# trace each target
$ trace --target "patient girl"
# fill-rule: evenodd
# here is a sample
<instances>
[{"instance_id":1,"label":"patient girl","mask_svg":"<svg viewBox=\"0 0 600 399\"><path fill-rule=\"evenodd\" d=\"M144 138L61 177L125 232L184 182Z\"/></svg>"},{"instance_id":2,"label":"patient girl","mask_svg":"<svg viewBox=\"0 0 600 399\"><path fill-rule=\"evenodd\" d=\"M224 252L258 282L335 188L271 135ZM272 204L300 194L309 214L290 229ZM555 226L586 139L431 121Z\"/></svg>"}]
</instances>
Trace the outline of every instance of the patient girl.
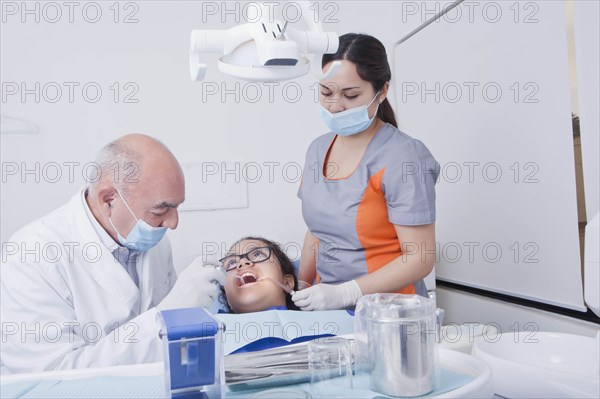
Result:
<instances>
[{"instance_id":1,"label":"patient girl","mask_svg":"<svg viewBox=\"0 0 600 399\"><path fill-rule=\"evenodd\" d=\"M282 309L298 310L291 299L290 291L298 289L298 281L291 261L276 243L260 237L247 237L240 240L231 247L225 257L220 260L221 264L227 273L224 289L228 305L233 313L243 313L267 310L271 308Z\"/></svg>"}]
</instances>

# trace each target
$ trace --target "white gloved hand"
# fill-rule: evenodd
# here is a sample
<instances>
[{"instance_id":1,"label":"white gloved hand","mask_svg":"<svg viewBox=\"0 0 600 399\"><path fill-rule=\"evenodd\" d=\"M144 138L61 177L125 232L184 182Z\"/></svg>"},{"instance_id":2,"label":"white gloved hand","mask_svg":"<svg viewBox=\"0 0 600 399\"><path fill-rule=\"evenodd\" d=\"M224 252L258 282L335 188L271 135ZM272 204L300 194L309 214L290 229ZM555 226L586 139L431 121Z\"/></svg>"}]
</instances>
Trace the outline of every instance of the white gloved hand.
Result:
<instances>
[{"instance_id":1,"label":"white gloved hand","mask_svg":"<svg viewBox=\"0 0 600 399\"><path fill-rule=\"evenodd\" d=\"M197 257L189 266L180 273L175 284L167 296L156 306L159 311L169 309L195 307L210 307L219 294L219 285L224 285L225 276L223 272L215 267L203 264L201 258Z\"/></svg>"},{"instance_id":2,"label":"white gloved hand","mask_svg":"<svg viewBox=\"0 0 600 399\"><path fill-rule=\"evenodd\" d=\"M292 299L297 306L302 310L321 310L344 309L355 305L358 300L362 295L360 288L354 279L350 281L339 285L324 284L320 284L298 291L293 294Z\"/></svg>"},{"instance_id":3,"label":"white gloved hand","mask_svg":"<svg viewBox=\"0 0 600 399\"><path fill-rule=\"evenodd\" d=\"M219 261L216 256L212 255L207 255L206 257L206 261L203 262L203 264L206 268L206 266L211 266L219 268L222 268L222 264Z\"/></svg>"}]
</instances>

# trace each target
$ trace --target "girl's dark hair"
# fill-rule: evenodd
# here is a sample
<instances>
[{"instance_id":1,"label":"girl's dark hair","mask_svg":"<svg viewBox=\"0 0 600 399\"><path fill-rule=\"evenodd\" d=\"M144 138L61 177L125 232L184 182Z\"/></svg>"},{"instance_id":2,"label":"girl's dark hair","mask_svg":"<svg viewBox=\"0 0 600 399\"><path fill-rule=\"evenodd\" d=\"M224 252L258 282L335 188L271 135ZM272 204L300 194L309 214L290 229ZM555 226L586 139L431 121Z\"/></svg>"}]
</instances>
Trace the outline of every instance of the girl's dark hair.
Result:
<instances>
[{"instance_id":1,"label":"girl's dark hair","mask_svg":"<svg viewBox=\"0 0 600 399\"><path fill-rule=\"evenodd\" d=\"M249 240L260 241L271 248L280 265L281 270L284 275L293 275L294 284L293 289L294 291L298 289L298 281L292 261L289 258L277 243L261 237L255 236L249 236L240 239L233 244L232 247L241 242ZM300 310L291 299L291 295L286 292L285 295L286 301L286 305L289 310ZM223 304L227 305L224 288L222 290L222 295L225 303L221 302Z\"/></svg>"},{"instance_id":2,"label":"girl's dark hair","mask_svg":"<svg viewBox=\"0 0 600 399\"><path fill-rule=\"evenodd\" d=\"M338 51L334 54L324 54L322 60L322 67L335 60L347 60L356 65L357 71L361 79L370 82L375 91L378 92L384 87L385 83L391 81L391 71L384 45L377 39L369 35L352 33L348 33L339 37L339 46ZM377 117L383 121L397 127L397 124L393 109L387 98L380 105L377 112Z\"/></svg>"}]
</instances>

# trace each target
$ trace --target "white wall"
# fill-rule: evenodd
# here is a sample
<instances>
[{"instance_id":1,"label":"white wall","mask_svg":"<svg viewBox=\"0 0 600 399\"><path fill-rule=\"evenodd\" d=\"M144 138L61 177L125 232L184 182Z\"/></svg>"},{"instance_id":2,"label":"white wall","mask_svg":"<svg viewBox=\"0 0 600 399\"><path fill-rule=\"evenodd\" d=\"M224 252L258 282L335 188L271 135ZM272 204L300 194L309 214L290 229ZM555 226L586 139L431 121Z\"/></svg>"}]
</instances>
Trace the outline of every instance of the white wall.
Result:
<instances>
[{"instance_id":1,"label":"white wall","mask_svg":"<svg viewBox=\"0 0 600 399\"><path fill-rule=\"evenodd\" d=\"M2 27L2 82L25 82L31 88L36 81L44 82L97 82L105 92L96 104L88 104L77 90L74 103L70 103L64 99L55 104L42 100L38 105L30 95L23 104L19 96L10 97L3 105L3 114L25 117L41 127L38 135L2 135L2 160L4 164L25 162L29 169L37 162L50 162L90 162L101 145L129 131L147 133L164 141L181 161L232 161L277 162L280 166L274 168L276 184L271 184L266 174L258 183L249 185L250 208L226 211L181 213L180 229L171 233L178 268L199 252L204 241L230 242L246 234L260 234L286 242L299 241L304 228L295 194L298 180L287 183L282 176L283 164L295 162L302 165L305 149L312 138L323 131L307 91L297 103L283 101L281 86L274 89L274 103L268 103L266 86L258 86L265 91L262 100L255 104L245 100L243 88L236 91L235 81L227 80L224 84L234 92L223 101L217 96L203 98L204 85L190 81L188 70L189 34L194 27L218 28L222 26L218 17L212 18L213 24L201 24L202 8L200 2L139 2L139 11L134 15L140 22L132 24L114 23L110 3L100 3L104 16L98 24L86 23L80 16L75 23L23 23L11 16ZM75 169L78 182L70 182L63 167L63 177L57 183L35 182L32 176L7 176L2 188L2 235L4 240L21 225L51 210L66 201L82 183L82 167ZM133 97L138 103L114 103L110 87L115 82L132 82L139 90ZM205 84L221 83L222 78L213 67ZM292 123L301 113L303 123ZM298 82L306 92L308 81ZM132 91L121 89L122 96Z\"/></svg>"},{"instance_id":2,"label":"white wall","mask_svg":"<svg viewBox=\"0 0 600 399\"><path fill-rule=\"evenodd\" d=\"M115 24L113 2L99 2L103 15L97 23L87 22L82 15L83 4L74 11L74 22L70 24L66 7L62 8L62 18L56 23L47 22L55 14L48 8L37 23L33 16L3 12L1 31L0 75L3 87L2 114L27 119L40 127L37 134L3 134L0 138L3 170L0 202L2 241L6 240L19 227L64 203L82 183L83 164L92 160L98 149L112 139L129 132L144 132L163 140L182 162L224 161L275 162L275 181L269 181L268 167L262 168L263 178L249 185L249 207L242 209L182 213L180 227L171 234L177 267L182 268L207 242L227 245L245 234L259 234L299 248L305 230L296 193L298 183L292 174L296 164L302 165L305 151L310 141L325 130L318 117L313 77L307 76L295 81L295 86L275 85L271 101L268 86L239 83L220 74L213 61L204 84L189 81L188 64L189 35L193 28L220 29L235 25L234 14L203 15L203 5L199 2L142 1L127 9L121 4L119 22ZM348 2L320 2L317 8L325 29L343 33L352 31L372 34L389 45L419 25L449 2ZM484 3L471 10L463 8L460 21L452 24L441 21L412 39L419 43L407 57L404 45L397 51L398 73L418 69L431 71L431 79L438 80L461 68L461 62L476 70L477 65L468 64L469 48L447 34L459 30L464 37L477 40L491 58L494 54L494 45L487 46L479 32L492 26L482 12ZM408 133L424 140L437 156L445 147L459 148L444 132L448 119L438 117L430 106L418 123L410 122L411 113L404 108L398 117ZM572 262L577 262L572 235L577 235L574 188L560 216L566 225ZM32 95L7 95L6 89L23 84L31 90L36 82L48 87L37 103ZM97 103L88 103L80 90L87 82L99 85L104 93ZM455 211L467 220L470 207L460 202L442 207L441 222ZM551 230L545 224L531 229L531 221L514 224L515 230L529 229L536 236ZM503 7L502 28L512 31L510 3L495 2ZM35 174L22 175L23 166L32 169L37 161L48 174L35 181ZM473 126L494 124L470 114L454 118L473 121ZM63 88L63 98L52 104L52 81ZM568 193L574 186L574 172L568 169L563 177ZM69 101L65 82L77 82L73 102ZM548 144L524 135L524 145L541 146ZM75 162L75 181L70 180L65 162ZM527 148L507 147L521 155L518 160L527 159ZM62 165L60 178L54 183L53 162ZM115 103L111 86L119 82L119 101ZM473 148L487 161L496 154ZM125 103L123 96L131 92L138 103ZM447 49L448 59L435 59L441 49ZM446 225L460 233L465 225L453 223ZM536 71L533 58L527 60L527 71ZM540 203L522 203L534 213ZM206 89L219 87L219 95L207 95ZM520 9L519 20L523 20L532 10ZM136 23L122 23L127 14L137 19ZM253 99L257 87L263 93L258 102ZM302 93L295 102L293 89L300 87ZM15 164L20 169L16 175L7 174ZM288 177L281 174L285 164L290 165ZM234 91L222 99L223 88ZM94 9L88 9L87 19L94 17ZM553 3L543 1L534 3L543 7ZM568 89L568 84L560 80L559 87ZM451 52L453 47L460 48L463 53ZM472 142L464 141L459 146L469 146ZM518 62L511 70L518 74ZM516 47L519 38L512 35ZM425 129L437 125L437 131Z\"/></svg>"},{"instance_id":3,"label":"white wall","mask_svg":"<svg viewBox=\"0 0 600 399\"><path fill-rule=\"evenodd\" d=\"M301 244L305 230L296 193L298 186L297 165L303 165L305 150L312 139L326 131L318 116L314 78L308 75L289 84L281 83L272 87L233 81L216 70L215 56L206 56L211 62L205 84L190 82L188 70L189 37L193 28L218 29L234 26L236 17L243 19L245 2L237 3L241 14L224 14L221 1L215 3L219 9L216 15L205 13L201 2L143 1L119 8L118 23L114 23L115 11L110 2L82 3L72 11L73 22L69 21L69 8L58 3L62 17L57 19L56 9L37 2L25 6L34 13L25 14L22 2L3 3L3 22L1 28L1 78L3 85L2 115L24 119L39 126L38 134L2 134L1 236L5 242L17 228L63 204L84 183L83 174L93 175L95 168L86 166L104 144L126 133L142 132L158 138L167 144L182 162L248 161L262 165L262 179L249 185L249 208L181 213L180 227L171 234L177 268L184 267L206 242L226 246L245 234L259 234L288 244L292 257ZM409 24L398 24L395 17L401 10L400 2L329 2L316 6L325 30L367 32L390 43L420 21L414 20ZM38 103L33 93L22 97L21 85L35 92L35 82L40 82ZM103 93L97 102L90 102L95 95L93 87L100 87ZM55 102L57 85L62 89L62 98ZM96 24L96 7L98 3L102 14ZM81 93L85 84L91 85L86 97ZM72 103L69 98L69 85L74 87ZM124 103L126 94L137 103ZM34 170L39 162L38 172L27 174L24 170ZM256 102L257 89L263 94ZM115 91L121 95L115 104ZM209 94L216 86L218 94ZM292 18L295 8L287 11ZM283 2L275 10L283 10Z\"/></svg>"},{"instance_id":4,"label":"white wall","mask_svg":"<svg viewBox=\"0 0 600 399\"><path fill-rule=\"evenodd\" d=\"M441 165L441 177L438 186L438 258L437 277L449 281L584 311L580 262L568 60L566 21L563 2L544 1L540 2L483 2L470 20L458 13L453 12L398 48L399 106L403 126L425 138Z\"/></svg>"}]
</instances>

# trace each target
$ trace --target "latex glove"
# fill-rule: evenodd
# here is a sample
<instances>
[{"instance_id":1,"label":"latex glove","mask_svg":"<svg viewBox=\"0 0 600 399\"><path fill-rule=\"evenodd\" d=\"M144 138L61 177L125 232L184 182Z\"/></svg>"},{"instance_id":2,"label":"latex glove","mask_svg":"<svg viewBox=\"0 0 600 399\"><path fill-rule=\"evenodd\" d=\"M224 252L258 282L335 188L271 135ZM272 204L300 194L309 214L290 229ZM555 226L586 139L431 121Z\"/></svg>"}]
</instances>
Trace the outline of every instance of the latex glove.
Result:
<instances>
[{"instance_id":1,"label":"latex glove","mask_svg":"<svg viewBox=\"0 0 600 399\"><path fill-rule=\"evenodd\" d=\"M214 301L218 296L220 289L218 284L223 285L225 278L225 274L219 269L210 265L204 265L200 257L197 257L189 266L180 273L175 284L167 296L157 305L157 309L162 311L168 309L195 307L210 307Z\"/></svg>"},{"instance_id":2,"label":"latex glove","mask_svg":"<svg viewBox=\"0 0 600 399\"><path fill-rule=\"evenodd\" d=\"M344 309L355 305L358 300L362 295L360 288L354 279L350 281L339 285L324 284L320 284L298 291L293 294L292 299L296 305L302 310L321 310Z\"/></svg>"},{"instance_id":3,"label":"latex glove","mask_svg":"<svg viewBox=\"0 0 600 399\"><path fill-rule=\"evenodd\" d=\"M217 257L212 255L208 255L203 263L203 266L208 267L215 267L219 269L222 273L226 273L222 266L221 262L217 259ZM199 257L195 259L199 259L201 257Z\"/></svg>"}]
</instances>

